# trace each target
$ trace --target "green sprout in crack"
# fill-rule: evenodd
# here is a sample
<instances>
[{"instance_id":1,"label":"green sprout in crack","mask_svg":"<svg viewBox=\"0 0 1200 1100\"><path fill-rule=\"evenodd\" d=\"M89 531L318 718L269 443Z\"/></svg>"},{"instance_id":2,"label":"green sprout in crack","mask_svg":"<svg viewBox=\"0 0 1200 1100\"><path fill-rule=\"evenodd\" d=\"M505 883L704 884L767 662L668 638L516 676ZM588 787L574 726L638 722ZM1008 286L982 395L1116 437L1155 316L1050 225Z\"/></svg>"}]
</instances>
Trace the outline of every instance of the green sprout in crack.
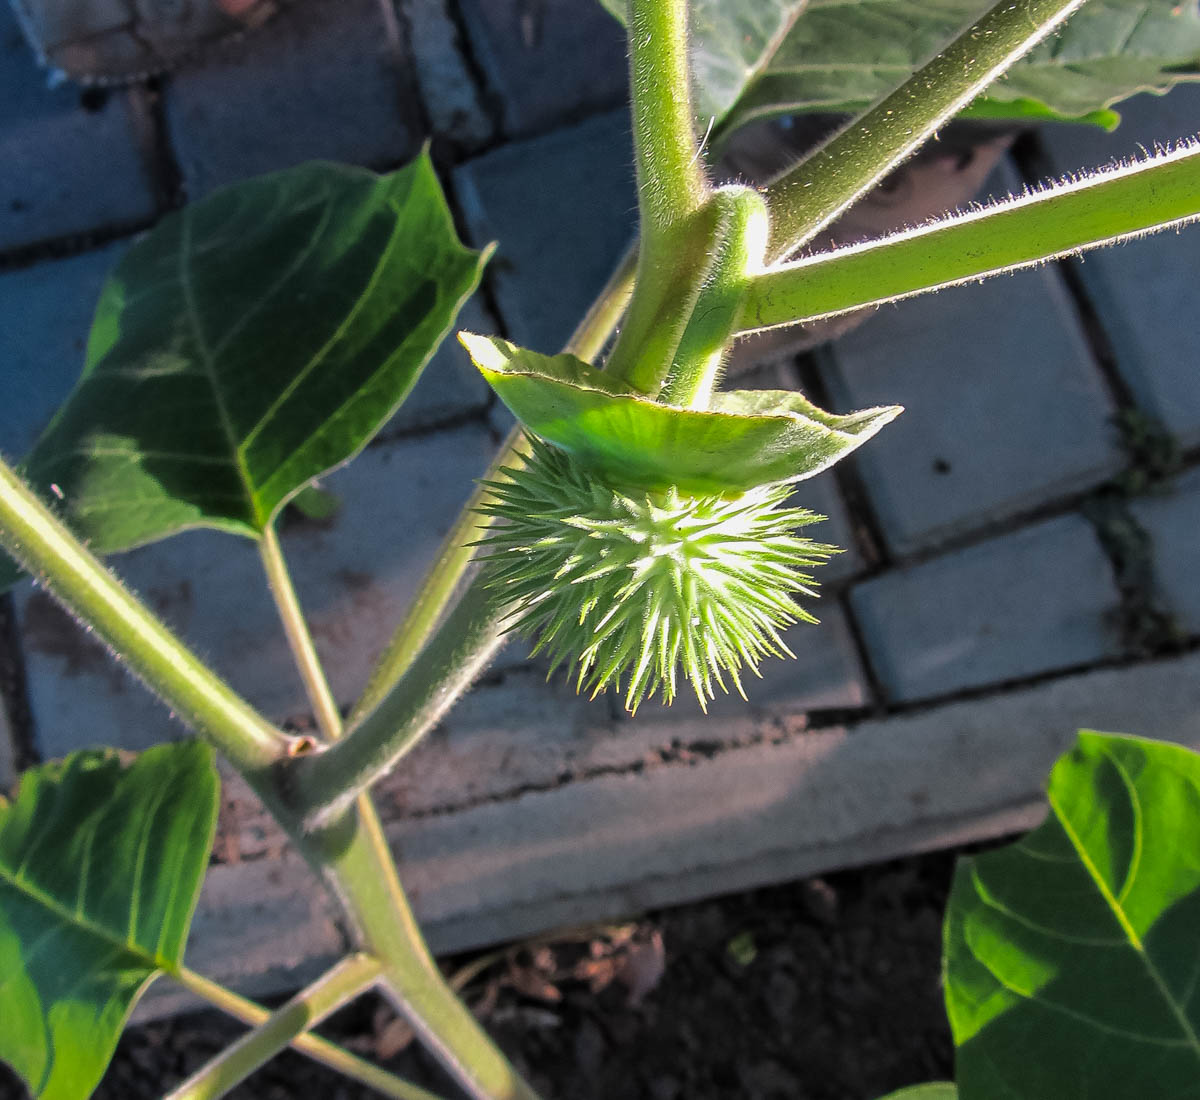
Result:
<instances>
[{"instance_id":1,"label":"green sprout in crack","mask_svg":"<svg viewBox=\"0 0 1200 1100\"><path fill-rule=\"evenodd\" d=\"M490 583L505 594L513 629L539 637L534 651L548 654L552 671L568 662L578 690L588 690L593 697L611 686L619 692L627 675L624 704L631 712L656 693L666 705L676 698L680 671L705 710L717 687L726 692L725 674L744 699L741 671L757 674L762 656L792 656L780 632L797 621L816 622L794 599L795 594L815 595L807 569L822 563L838 549L795 535L794 530L825 518L784 504L793 490L786 482L767 485L736 494L687 494L672 486L663 491L611 486L557 448L531 436L531 453L523 468L504 468L508 480L486 483L495 498L481 510L502 521L484 542Z\"/></svg>"}]
</instances>

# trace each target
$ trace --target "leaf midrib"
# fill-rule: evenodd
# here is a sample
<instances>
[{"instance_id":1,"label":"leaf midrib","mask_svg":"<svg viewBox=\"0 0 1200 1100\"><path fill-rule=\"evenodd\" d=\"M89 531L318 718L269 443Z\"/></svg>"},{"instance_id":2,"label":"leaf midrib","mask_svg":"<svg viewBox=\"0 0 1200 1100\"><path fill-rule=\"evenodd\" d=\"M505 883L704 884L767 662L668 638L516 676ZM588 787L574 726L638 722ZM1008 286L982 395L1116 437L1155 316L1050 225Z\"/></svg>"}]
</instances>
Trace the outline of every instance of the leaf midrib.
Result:
<instances>
[{"instance_id":1,"label":"leaf midrib","mask_svg":"<svg viewBox=\"0 0 1200 1100\"><path fill-rule=\"evenodd\" d=\"M200 359L213 394L222 430L226 437L242 486L248 518L253 524L257 519L250 479L218 380L212 355L205 336L196 304L191 272L193 207L188 206L181 211L181 237L179 255L179 276L186 316L193 333Z\"/></svg>"},{"instance_id":2,"label":"leaf midrib","mask_svg":"<svg viewBox=\"0 0 1200 1100\"><path fill-rule=\"evenodd\" d=\"M1147 972L1178 1024L1190 1047L1200 1061L1200 1037L1170 992L1169 988L1133 926L1121 903L1109 888L1051 790L1048 794L1048 801L1058 821L1099 892L1132 945L1142 959ZM1103 755L1121 777L1133 807L1138 809L1136 791L1122 764L1109 751L1104 750ZM1136 846L1140 849L1142 843L1141 818L1137 812L1138 827L1135 834Z\"/></svg>"},{"instance_id":3,"label":"leaf midrib","mask_svg":"<svg viewBox=\"0 0 1200 1100\"><path fill-rule=\"evenodd\" d=\"M23 877L15 876L5 867L0 866L0 881L14 890L46 908L64 924L81 928L114 947L124 950L141 959L151 968L171 972L175 966L174 962L158 955L151 955L142 944L121 939L118 934L86 916L77 916L54 897Z\"/></svg>"}]
</instances>

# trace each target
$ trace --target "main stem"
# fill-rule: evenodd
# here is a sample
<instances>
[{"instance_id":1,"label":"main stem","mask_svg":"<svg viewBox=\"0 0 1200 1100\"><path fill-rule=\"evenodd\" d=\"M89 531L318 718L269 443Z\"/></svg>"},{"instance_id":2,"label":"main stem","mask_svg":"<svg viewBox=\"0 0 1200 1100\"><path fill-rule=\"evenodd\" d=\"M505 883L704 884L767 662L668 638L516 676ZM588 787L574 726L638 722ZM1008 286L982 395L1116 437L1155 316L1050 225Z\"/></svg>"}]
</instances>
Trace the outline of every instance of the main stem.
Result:
<instances>
[{"instance_id":1,"label":"main stem","mask_svg":"<svg viewBox=\"0 0 1200 1100\"><path fill-rule=\"evenodd\" d=\"M1063 22L1085 0L1001 0L911 78L790 170L768 185L765 194L772 213L772 239L767 258L770 264L796 251L882 179L891 170L1016 61Z\"/></svg>"},{"instance_id":2,"label":"main stem","mask_svg":"<svg viewBox=\"0 0 1200 1100\"><path fill-rule=\"evenodd\" d=\"M660 233L687 220L703 203L707 190L694 130L688 59L688 0L630 0L628 33L634 134L643 253L657 251Z\"/></svg>"},{"instance_id":3,"label":"main stem","mask_svg":"<svg viewBox=\"0 0 1200 1100\"><path fill-rule=\"evenodd\" d=\"M666 377L712 261L710 246L719 227L717 213L707 207L709 189L695 132L688 63L688 0L630 0L628 27L633 126L641 234L636 286L628 317L608 360L607 371L648 396L655 396Z\"/></svg>"},{"instance_id":4,"label":"main stem","mask_svg":"<svg viewBox=\"0 0 1200 1100\"><path fill-rule=\"evenodd\" d=\"M534 1096L443 979L427 947L404 892L374 804L364 788L356 789L316 826L310 822L297 841L306 857L340 900L359 943L380 966L385 988L425 1043L471 1095L482 1100L504 1097L531 1100ZM272 591L297 657L297 665L313 699L329 693L325 676L301 612L279 544L273 539L263 551ZM342 730L336 708L325 717L327 736L335 742ZM286 1032L288 1019L278 1023L278 1035ZM375 716L388 717L385 707ZM249 1054L238 1065L248 1064Z\"/></svg>"},{"instance_id":5,"label":"main stem","mask_svg":"<svg viewBox=\"0 0 1200 1100\"><path fill-rule=\"evenodd\" d=\"M532 1089L523 1081L442 976L426 946L401 885L379 820L365 794L335 822L307 838L306 847L317 857L329 883L355 926L356 939L382 964L384 991L413 1027L419 1039L475 1100L538 1100Z\"/></svg>"}]
</instances>

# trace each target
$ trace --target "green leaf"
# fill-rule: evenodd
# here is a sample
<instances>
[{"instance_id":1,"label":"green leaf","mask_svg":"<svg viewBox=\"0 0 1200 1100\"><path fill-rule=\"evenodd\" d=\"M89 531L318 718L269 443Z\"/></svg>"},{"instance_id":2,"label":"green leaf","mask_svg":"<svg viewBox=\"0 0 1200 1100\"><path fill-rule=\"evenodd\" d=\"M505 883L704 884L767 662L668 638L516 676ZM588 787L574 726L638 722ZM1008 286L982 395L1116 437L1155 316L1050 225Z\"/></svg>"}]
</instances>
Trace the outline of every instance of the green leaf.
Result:
<instances>
[{"instance_id":1,"label":"green leaf","mask_svg":"<svg viewBox=\"0 0 1200 1100\"><path fill-rule=\"evenodd\" d=\"M959 1095L956 1087L953 1083L945 1082L932 1082L905 1088L881 1098L881 1100L958 1100Z\"/></svg>"},{"instance_id":2,"label":"green leaf","mask_svg":"<svg viewBox=\"0 0 1200 1100\"><path fill-rule=\"evenodd\" d=\"M25 772L14 803L0 799L0 1019L0 1054L43 1100L72 1100L89 1095L101 1077L136 998L160 971L178 969L212 840L218 804L218 783L210 748L194 741L155 746L124 767L115 752L88 750Z\"/></svg>"},{"instance_id":3,"label":"green leaf","mask_svg":"<svg viewBox=\"0 0 1200 1100\"><path fill-rule=\"evenodd\" d=\"M926 63L958 32L991 5L980 0L811 0L767 65L753 77L721 126L724 133L759 118L809 111L848 113L862 110ZM1090 0L1059 33L1034 49L989 89L988 96L970 111L978 117L1023 119L1033 117L1091 121L1110 127L1115 121L1107 107L1140 91L1164 92L1176 83L1200 79L1200 15L1195 4L1180 4L1173 0ZM729 20L746 0L729 4Z\"/></svg>"},{"instance_id":4,"label":"green leaf","mask_svg":"<svg viewBox=\"0 0 1200 1100\"><path fill-rule=\"evenodd\" d=\"M1049 816L1041 826L1015 845L962 861L957 867L946 923L946 1001L957 1051L957 1080L963 1100L1117 1100L1147 1097L1200 1098L1200 755L1175 745L1082 731L1076 747L1058 762L1049 778Z\"/></svg>"},{"instance_id":5,"label":"green leaf","mask_svg":"<svg viewBox=\"0 0 1200 1100\"><path fill-rule=\"evenodd\" d=\"M824 412L793 391L735 391L714 394L709 410L682 409L653 401L571 355L545 356L517 347L499 338L460 333L458 337L487 381L515 415L534 432L597 469L612 482L656 490L674 486L690 494L740 492L758 485L811 477L863 443L901 411L897 406L870 409L842 416Z\"/></svg>"},{"instance_id":6,"label":"green leaf","mask_svg":"<svg viewBox=\"0 0 1200 1100\"><path fill-rule=\"evenodd\" d=\"M285 502L310 481L355 455L401 403L478 281L486 256L461 246L427 154L390 176L319 162L232 185L168 217L124 256L103 287L81 380L26 462L26 473L37 487L59 498L69 524L99 552L130 548L191 527L213 527L257 537Z\"/></svg>"}]
</instances>

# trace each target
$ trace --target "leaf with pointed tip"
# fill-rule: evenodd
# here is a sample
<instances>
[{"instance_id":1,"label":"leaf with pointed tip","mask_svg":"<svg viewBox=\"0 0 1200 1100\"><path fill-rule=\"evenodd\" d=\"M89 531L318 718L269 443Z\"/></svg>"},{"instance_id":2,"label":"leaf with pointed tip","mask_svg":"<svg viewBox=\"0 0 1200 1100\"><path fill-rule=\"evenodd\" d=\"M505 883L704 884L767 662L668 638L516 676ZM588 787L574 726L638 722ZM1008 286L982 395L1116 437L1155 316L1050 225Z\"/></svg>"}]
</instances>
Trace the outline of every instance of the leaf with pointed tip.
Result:
<instances>
[{"instance_id":1,"label":"leaf with pointed tip","mask_svg":"<svg viewBox=\"0 0 1200 1100\"><path fill-rule=\"evenodd\" d=\"M97 311L81 380L25 463L25 472L38 489L54 491L72 528L100 552L126 549L193 527L212 527L257 537L284 503L312 480L355 455L401 403L478 281L486 256L461 245L427 153L389 176L326 163L313 163L233 185L168 217L129 250L106 282Z\"/></svg>"},{"instance_id":2,"label":"leaf with pointed tip","mask_svg":"<svg viewBox=\"0 0 1200 1100\"><path fill-rule=\"evenodd\" d=\"M723 134L758 118L810 111L849 113L860 111L902 82L991 4L983 0L810 0L796 19L795 5L776 0L698 0L691 22L696 108L703 126L712 115ZM1174 0L1090 0L1060 31L1021 59L966 112L967 117L1088 121L1111 128L1120 118L1108 107L1140 91L1164 92L1178 82L1200 80L1200 14L1195 3L1181 4ZM601 0L622 21L624 5L617 0Z\"/></svg>"},{"instance_id":3,"label":"leaf with pointed tip","mask_svg":"<svg viewBox=\"0 0 1200 1100\"><path fill-rule=\"evenodd\" d=\"M950 899L945 931L946 1001L957 1052L957 1083L963 1100L1088 1100L1145 1097L1200 1098L1200 755L1177 745L1082 731L1075 748L1055 764L1048 786L1050 810L1045 823L1014 845L958 862Z\"/></svg>"},{"instance_id":4,"label":"leaf with pointed tip","mask_svg":"<svg viewBox=\"0 0 1200 1100\"><path fill-rule=\"evenodd\" d=\"M15 802L0 801L0 1052L41 1100L72 1100L89 1095L101 1077L136 999L158 973L178 968L212 842L218 803L218 782L209 746L193 741L156 746L125 767L115 752L87 750L25 772Z\"/></svg>"},{"instance_id":5,"label":"leaf with pointed tip","mask_svg":"<svg viewBox=\"0 0 1200 1100\"><path fill-rule=\"evenodd\" d=\"M691 494L740 492L758 485L811 477L863 443L901 411L897 406L874 408L842 416L827 413L792 391L735 391L714 393L709 410L680 409L649 399L570 354L549 357L517 347L500 338L458 334L482 374L505 404L530 430L597 469L611 482L656 490L674 486Z\"/></svg>"}]
</instances>

